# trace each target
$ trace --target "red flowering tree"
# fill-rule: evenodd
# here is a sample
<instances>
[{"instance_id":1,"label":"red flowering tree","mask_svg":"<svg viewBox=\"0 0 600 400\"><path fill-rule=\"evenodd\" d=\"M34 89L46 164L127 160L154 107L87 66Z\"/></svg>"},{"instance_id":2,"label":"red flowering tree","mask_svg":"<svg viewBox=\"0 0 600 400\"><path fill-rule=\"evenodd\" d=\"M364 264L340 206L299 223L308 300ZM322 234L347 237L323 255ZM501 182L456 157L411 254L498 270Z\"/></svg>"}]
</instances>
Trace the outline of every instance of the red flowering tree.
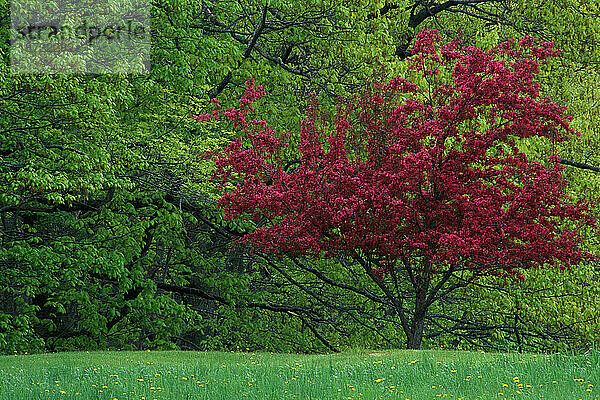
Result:
<instances>
[{"instance_id":1,"label":"red flowering tree","mask_svg":"<svg viewBox=\"0 0 600 400\"><path fill-rule=\"evenodd\" d=\"M352 260L380 295L381 302L394 311L407 338L407 348L420 349L430 307L454 290L476 281L479 277L490 274L522 279L521 269L556 263L566 268L591 256L581 251L578 225L595 223L588 203L566 196L557 156L548 160L549 167L531 161L516 147L518 139L539 136L561 141L574 134L564 108L539 95L539 85L534 82L540 63L557 54L550 43L537 43L526 37L518 43L505 42L487 51L472 47L461 48L456 42L440 45L436 31L424 31L418 36L409 61L412 81L399 77L383 83L374 83L361 96L340 102L336 115L330 118L313 102L301 126L298 140L269 128L265 122L248 119L253 103L265 93L250 81L238 109L218 110L195 118L204 120L224 118L231 121L240 133L223 152L212 155L225 190L220 202L228 218L253 220L256 226L241 239L261 253L300 258ZM333 286L372 293L361 287L340 283L317 268L307 266L305 271Z\"/></svg>"}]
</instances>

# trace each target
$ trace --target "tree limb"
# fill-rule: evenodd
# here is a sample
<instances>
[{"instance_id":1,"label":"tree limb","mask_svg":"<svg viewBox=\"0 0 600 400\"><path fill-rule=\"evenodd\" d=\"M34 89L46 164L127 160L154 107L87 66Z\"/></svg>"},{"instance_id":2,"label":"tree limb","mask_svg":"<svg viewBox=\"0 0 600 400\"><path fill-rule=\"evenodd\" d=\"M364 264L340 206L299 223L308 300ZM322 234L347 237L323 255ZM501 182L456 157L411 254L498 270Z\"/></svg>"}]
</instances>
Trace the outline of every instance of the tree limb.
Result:
<instances>
[{"instance_id":1,"label":"tree limb","mask_svg":"<svg viewBox=\"0 0 600 400\"><path fill-rule=\"evenodd\" d=\"M558 163L564 165L566 165L582 169L590 170L596 172L600 172L600 167L592 166L587 164L574 161L565 159L559 159Z\"/></svg>"}]
</instances>

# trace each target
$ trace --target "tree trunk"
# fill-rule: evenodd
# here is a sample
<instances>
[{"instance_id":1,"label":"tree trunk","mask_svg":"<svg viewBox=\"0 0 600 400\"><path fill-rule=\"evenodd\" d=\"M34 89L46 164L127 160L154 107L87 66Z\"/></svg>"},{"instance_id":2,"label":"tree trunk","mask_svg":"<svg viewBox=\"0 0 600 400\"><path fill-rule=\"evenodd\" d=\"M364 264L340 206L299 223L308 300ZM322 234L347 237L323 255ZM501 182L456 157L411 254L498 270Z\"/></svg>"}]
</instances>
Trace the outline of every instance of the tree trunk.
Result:
<instances>
[{"instance_id":1,"label":"tree trunk","mask_svg":"<svg viewBox=\"0 0 600 400\"><path fill-rule=\"evenodd\" d=\"M425 324L424 317L418 321L413 319L411 326L411 332L407 344L406 349L413 349L418 350L421 346L423 336Z\"/></svg>"},{"instance_id":2,"label":"tree trunk","mask_svg":"<svg viewBox=\"0 0 600 400\"><path fill-rule=\"evenodd\" d=\"M414 312L411 323L410 331L408 335L407 345L406 349L420 349L425 328L425 317L428 309L427 300L427 296L431 280L431 264L428 259L425 259L423 265L423 271L414 277L415 303Z\"/></svg>"}]
</instances>

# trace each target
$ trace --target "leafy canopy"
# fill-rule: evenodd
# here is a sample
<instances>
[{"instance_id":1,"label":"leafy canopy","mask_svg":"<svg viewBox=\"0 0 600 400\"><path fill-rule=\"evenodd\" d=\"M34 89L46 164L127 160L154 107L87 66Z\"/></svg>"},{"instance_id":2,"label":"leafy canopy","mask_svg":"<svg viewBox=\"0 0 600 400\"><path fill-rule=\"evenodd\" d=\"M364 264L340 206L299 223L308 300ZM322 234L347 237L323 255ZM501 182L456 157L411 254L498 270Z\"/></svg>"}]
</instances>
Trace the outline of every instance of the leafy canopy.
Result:
<instances>
[{"instance_id":1,"label":"leafy canopy","mask_svg":"<svg viewBox=\"0 0 600 400\"><path fill-rule=\"evenodd\" d=\"M223 118L231 120L242 133L216 158L217 174L225 182L233 183L220 200L229 218L249 217L259 225L243 238L264 252L331 257L338 254L371 254L384 264L377 272L381 278L393 261L404 258L425 259L437 266L506 270L557 262L566 265L578 262L587 256L577 247L580 239L576 231L564 229L563 221L570 220L586 224L595 224L587 203L574 203L564 192L565 181L561 177L562 167L556 164L550 169L529 160L517 147L514 139L537 136L562 141L575 133L563 108L539 95L539 85L533 82L540 63L557 53L548 42L537 43L526 37L517 43L506 41L486 51L473 47L460 48L456 41L441 45L436 31L422 31L417 38L409 64L416 83L400 77L385 83L375 82L369 91L353 99L340 101L337 114L332 118L322 114L314 101L302 125L297 149L302 156L296 160L289 160L290 135L278 133L267 126L266 122L246 118L252 102L263 96L263 90L250 81L238 109L216 110L197 119Z\"/></svg>"}]
</instances>

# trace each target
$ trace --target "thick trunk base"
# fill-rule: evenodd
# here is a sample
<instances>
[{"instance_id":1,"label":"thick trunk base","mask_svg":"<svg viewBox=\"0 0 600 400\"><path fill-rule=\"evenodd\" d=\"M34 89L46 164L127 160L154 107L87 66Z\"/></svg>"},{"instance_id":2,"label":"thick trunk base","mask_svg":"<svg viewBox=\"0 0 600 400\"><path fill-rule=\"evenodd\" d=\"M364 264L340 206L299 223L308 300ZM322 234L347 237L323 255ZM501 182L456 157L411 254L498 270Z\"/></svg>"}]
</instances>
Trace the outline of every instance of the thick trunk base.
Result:
<instances>
[{"instance_id":1,"label":"thick trunk base","mask_svg":"<svg viewBox=\"0 0 600 400\"><path fill-rule=\"evenodd\" d=\"M420 350L421 346L423 337L424 329L424 320L414 322L412 327L410 336L409 336L406 349Z\"/></svg>"}]
</instances>

